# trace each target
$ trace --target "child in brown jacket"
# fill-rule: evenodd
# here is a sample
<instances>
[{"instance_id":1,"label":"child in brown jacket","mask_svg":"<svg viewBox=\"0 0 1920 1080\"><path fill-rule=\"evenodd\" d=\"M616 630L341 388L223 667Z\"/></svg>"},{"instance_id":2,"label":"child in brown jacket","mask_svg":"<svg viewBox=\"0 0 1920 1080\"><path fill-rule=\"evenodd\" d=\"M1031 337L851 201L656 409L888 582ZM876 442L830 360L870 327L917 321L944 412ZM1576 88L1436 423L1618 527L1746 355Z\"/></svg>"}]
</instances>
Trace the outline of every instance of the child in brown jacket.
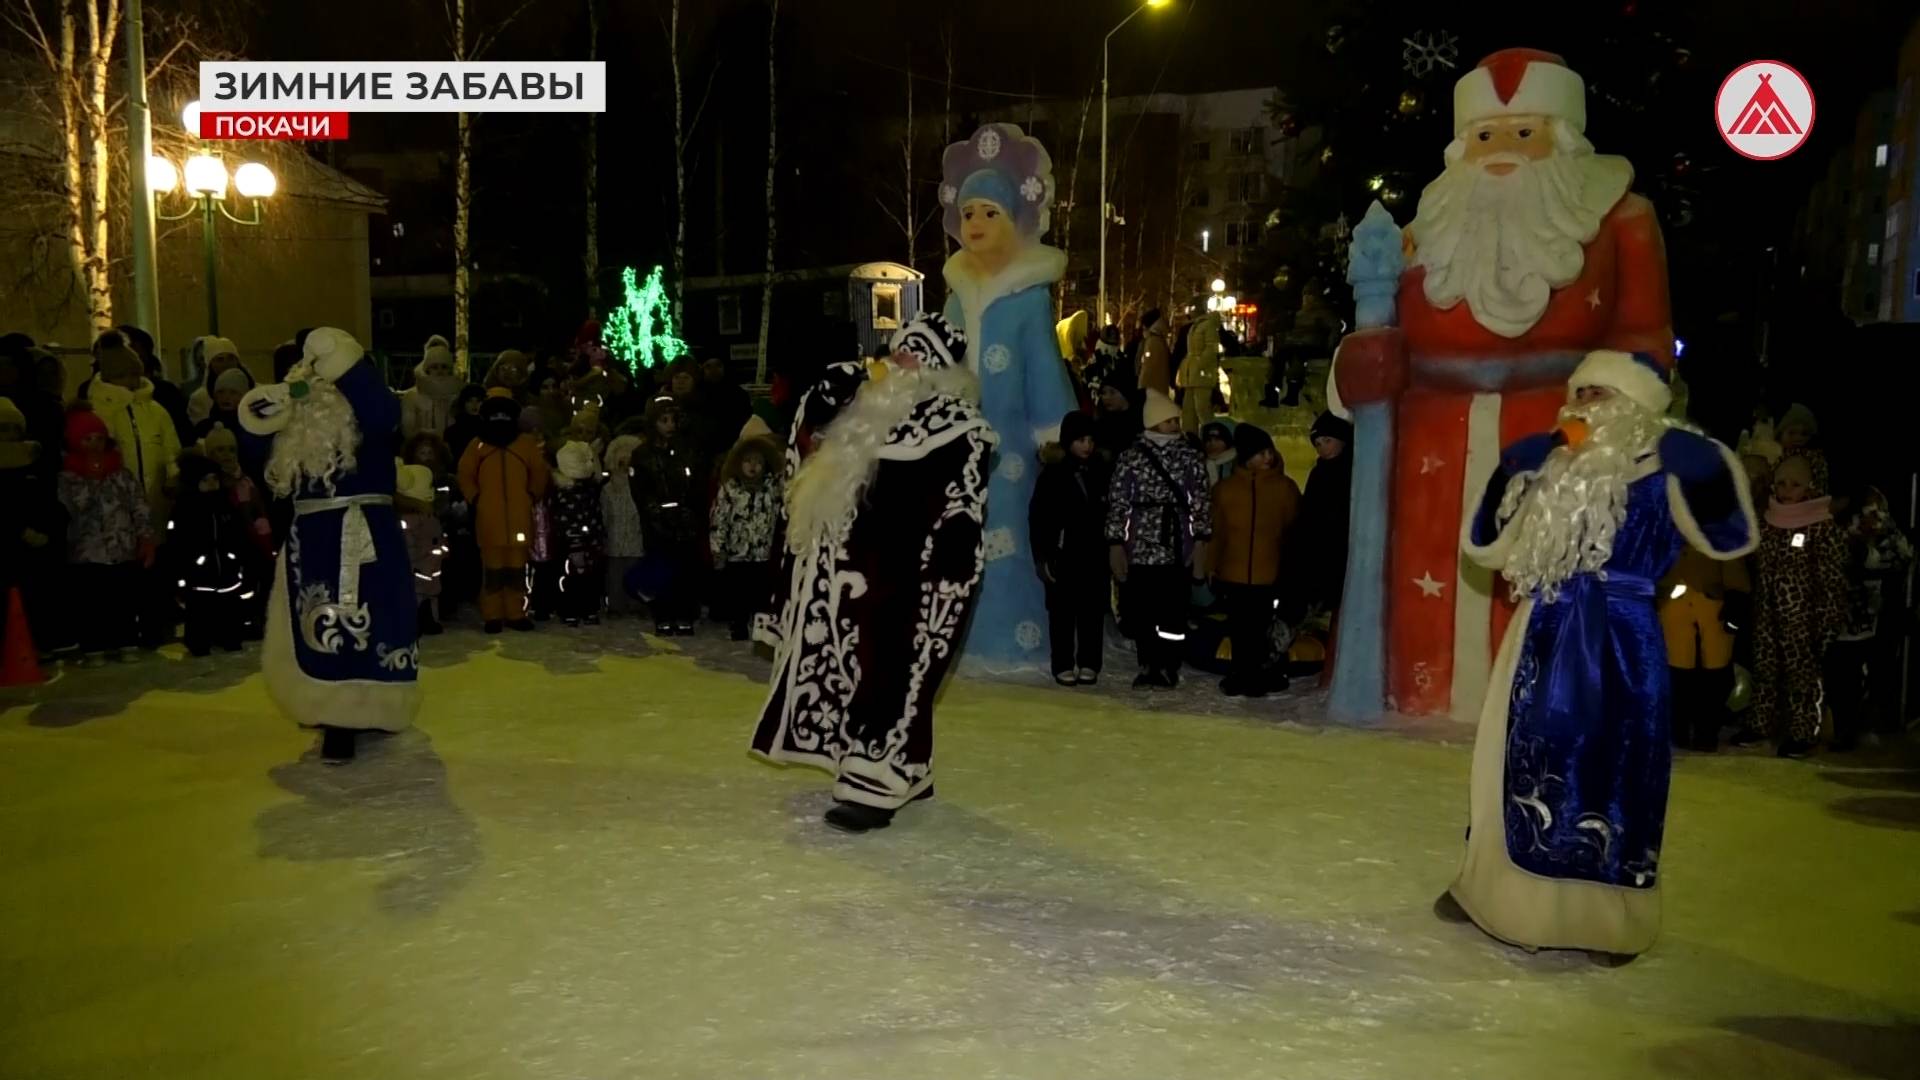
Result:
<instances>
[{"instance_id":1,"label":"child in brown jacket","mask_svg":"<svg viewBox=\"0 0 1920 1080\"><path fill-rule=\"evenodd\" d=\"M1265 697L1270 689L1287 690L1285 671L1267 672L1283 549L1287 535L1299 513L1301 496L1297 486L1287 475L1269 434L1253 424L1242 424L1234 431L1237 465L1231 475L1214 486L1212 501L1213 541L1208 551L1210 572L1217 593L1227 609L1232 646L1232 671L1221 683L1221 691L1228 696Z\"/></svg>"},{"instance_id":2,"label":"child in brown jacket","mask_svg":"<svg viewBox=\"0 0 1920 1080\"><path fill-rule=\"evenodd\" d=\"M497 634L507 625L518 631L532 631L534 624L528 616L525 571L534 526L533 507L547 493L549 472L540 439L519 429L520 407L504 387L496 387L482 405L480 433L461 458L458 471L459 486L473 510L476 538L482 557L481 607L487 634Z\"/></svg>"}]
</instances>

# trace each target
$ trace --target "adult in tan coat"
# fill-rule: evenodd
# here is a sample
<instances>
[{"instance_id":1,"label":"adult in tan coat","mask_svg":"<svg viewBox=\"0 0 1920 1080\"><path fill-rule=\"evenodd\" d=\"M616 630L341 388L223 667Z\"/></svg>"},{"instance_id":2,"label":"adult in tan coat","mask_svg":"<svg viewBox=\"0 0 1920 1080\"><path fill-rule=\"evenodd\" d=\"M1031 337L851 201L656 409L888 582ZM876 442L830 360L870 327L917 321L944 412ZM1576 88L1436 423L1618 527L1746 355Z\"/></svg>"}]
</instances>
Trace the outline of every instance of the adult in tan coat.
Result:
<instances>
[{"instance_id":1,"label":"adult in tan coat","mask_svg":"<svg viewBox=\"0 0 1920 1080\"><path fill-rule=\"evenodd\" d=\"M1187 331L1187 349L1176 379L1182 392L1182 430L1189 434L1198 434L1213 415L1212 396L1218 385L1222 354L1221 319L1217 314L1208 314L1194 323Z\"/></svg>"},{"instance_id":2,"label":"adult in tan coat","mask_svg":"<svg viewBox=\"0 0 1920 1080\"><path fill-rule=\"evenodd\" d=\"M533 507L546 494L550 474L540 439L519 429L520 408L506 388L494 388L482 405L480 433L462 456L458 469L458 483L472 508L483 570L480 605L487 633L499 633L506 625L523 632L534 628L527 612L525 569L533 532Z\"/></svg>"},{"instance_id":3,"label":"adult in tan coat","mask_svg":"<svg viewBox=\"0 0 1920 1080\"><path fill-rule=\"evenodd\" d=\"M1209 567L1215 590L1227 608L1232 646L1232 670L1220 686L1227 696L1264 697L1270 689L1286 689L1285 673L1269 676L1266 670L1284 546L1300 510L1301 496L1296 484L1286 476L1270 435L1253 424L1242 424L1234 431L1238 468L1214 487L1212 500L1213 542L1209 549Z\"/></svg>"},{"instance_id":4,"label":"adult in tan coat","mask_svg":"<svg viewBox=\"0 0 1920 1080\"><path fill-rule=\"evenodd\" d=\"M1146 331L1138 363L1138 387L1143 390L1156 390L1170 399L1174 398L1172 356L1164 317L1158 308L1147 310L1142 321Z\"/></svg>"}]
</instances>

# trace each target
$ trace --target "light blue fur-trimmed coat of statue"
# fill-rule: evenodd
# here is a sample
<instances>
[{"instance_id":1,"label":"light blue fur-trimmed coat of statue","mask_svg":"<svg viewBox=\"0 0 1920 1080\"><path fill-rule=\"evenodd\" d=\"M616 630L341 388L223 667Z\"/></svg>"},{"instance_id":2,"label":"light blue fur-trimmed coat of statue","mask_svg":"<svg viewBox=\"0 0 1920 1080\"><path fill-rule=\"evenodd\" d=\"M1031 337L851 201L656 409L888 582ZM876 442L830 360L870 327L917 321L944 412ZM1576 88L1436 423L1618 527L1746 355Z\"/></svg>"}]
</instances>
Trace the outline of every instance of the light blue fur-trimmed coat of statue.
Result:
<instances>
[{"instance_id":1,"label":"light blue fur-trimmed coat of statue","mask_svg":"<svg viewBox=\"0 0 1920 1080\"><path fill-rule=\"evenodd\" d=\"M1029 507L1039 469L1038 450L1056 437L1062 417L1079 406L1055 339L1051 285L1065 269L1066 255L1049 246L1029 244L999 274L983 279L957 254L944 271L950 292L944 315L968 334L968 361L980 378L983 414L1001 438L989 486L985 547L986 569L962 657L963 668L978 671L1041 669L1050 663L1044 589L1036 573L1027 530Z\"/></svg>"}]
</instances>

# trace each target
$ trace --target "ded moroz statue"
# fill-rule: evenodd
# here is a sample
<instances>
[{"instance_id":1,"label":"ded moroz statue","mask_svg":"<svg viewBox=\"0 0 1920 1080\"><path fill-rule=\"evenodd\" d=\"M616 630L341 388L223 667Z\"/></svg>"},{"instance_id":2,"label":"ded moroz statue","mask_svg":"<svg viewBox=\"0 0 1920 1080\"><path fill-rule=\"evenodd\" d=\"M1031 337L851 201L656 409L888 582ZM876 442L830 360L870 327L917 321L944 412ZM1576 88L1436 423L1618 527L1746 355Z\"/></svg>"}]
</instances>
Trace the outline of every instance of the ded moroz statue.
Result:
<instances>
[{"instance_id":1,"label":"ded moroz statue","mask_svg":"<svg viewBox=\"0 0 1920 1080\"><path fill-rule=\"evenodd\" d=\"M1665 372L1673 361L1664 250L1651 205L1629 191L1633 170L1624 158L1597 154L1587 139L1584 81L1554 54L1513 48L1491 55L1458 81L1454 95L1454 138L1445 151L1446 170L1422 194L1415 218L1403 231L1404 262L1357 250L1351 277L1357 296L1389 281L1397 284L1396 313L1371 302L1336 353L1329 397L1356 425L1352 552L1339 633L1332 705L1336 713L1359 719L1389 711L1474 717L1486 692L1494 645L1513 612L1490 574L1460 557L1461 520L1473 511L1506 442L1551 426L1565 400L1566 379L1587 351L1605 349L1646 355Z\"/></svg>"}]
</instances>

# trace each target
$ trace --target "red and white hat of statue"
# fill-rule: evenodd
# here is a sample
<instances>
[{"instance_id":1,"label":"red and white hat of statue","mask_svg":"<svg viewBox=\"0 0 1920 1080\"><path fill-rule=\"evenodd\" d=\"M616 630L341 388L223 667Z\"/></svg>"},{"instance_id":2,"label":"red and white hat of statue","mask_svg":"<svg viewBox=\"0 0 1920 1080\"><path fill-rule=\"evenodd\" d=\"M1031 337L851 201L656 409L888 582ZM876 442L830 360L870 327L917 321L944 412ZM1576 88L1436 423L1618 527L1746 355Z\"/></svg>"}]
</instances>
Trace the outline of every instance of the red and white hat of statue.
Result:
<instances>
[{"instance_id":1,"label":"red and white hat of statue","mask_svg":"<svg viewBox=\"0 0 1920 1080\"><path fill-rule=\"evenodd\" d=\"M1564 120L1578 132L1584 132L1586 117L1584 81L1556 54L1529 48L1509 48L1487 56L1457 82L1454 91L1454 128L1457 135L1476 122L1507 116L1538 115Z\"/></svg>"}]
</instances>

